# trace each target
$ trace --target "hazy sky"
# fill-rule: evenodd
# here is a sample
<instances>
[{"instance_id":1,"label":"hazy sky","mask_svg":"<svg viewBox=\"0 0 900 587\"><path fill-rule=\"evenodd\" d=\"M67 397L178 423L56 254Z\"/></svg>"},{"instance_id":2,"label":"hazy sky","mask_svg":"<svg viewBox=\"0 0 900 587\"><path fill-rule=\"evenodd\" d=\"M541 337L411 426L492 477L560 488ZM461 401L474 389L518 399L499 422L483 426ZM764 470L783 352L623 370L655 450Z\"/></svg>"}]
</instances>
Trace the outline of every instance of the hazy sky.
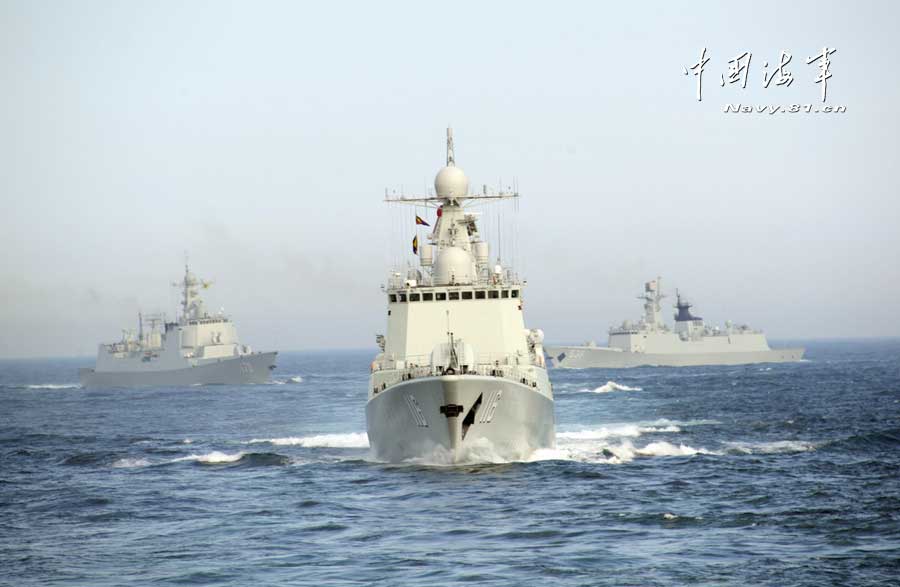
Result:
<instances>
[{"instance_id":1,"label":"hazy sky","mask_svg":"<svg viewBox=\"0 0 900 587\"><path fill-rule=\"evenodd\" d=\"M170 282L180 277L185 250L197 274L216 280L207 301L233 315L243 340L258 350L369 347L385 326L384 283L391 226L383 199L385 186L419 192L443 163L443 128L454 125L457 162L477 185L515 177L522 195L518 220L527 324L545 329L548 341L604 340L608 326L641 314L635 297L644 281L658 275L689 293L707 322L745 321L777 338L900 334L896 300L900 285L900 178L900 44L897 2L599 3L48 2L0 2L0 356L93 355L98 342L117 339L139 311L172 310L175 298ZM723 104L822 105L816 65L805 64L826 46L833 47L827 105L848 107L846 114L725 114ZM773 70L783 49L791 54L792 86L763 88L763 61ZM751 51L747 88L719 85L730 58ZM702 103L696 100L696 77L683 75L707 47Z\"/></svg>"}]
</instances>

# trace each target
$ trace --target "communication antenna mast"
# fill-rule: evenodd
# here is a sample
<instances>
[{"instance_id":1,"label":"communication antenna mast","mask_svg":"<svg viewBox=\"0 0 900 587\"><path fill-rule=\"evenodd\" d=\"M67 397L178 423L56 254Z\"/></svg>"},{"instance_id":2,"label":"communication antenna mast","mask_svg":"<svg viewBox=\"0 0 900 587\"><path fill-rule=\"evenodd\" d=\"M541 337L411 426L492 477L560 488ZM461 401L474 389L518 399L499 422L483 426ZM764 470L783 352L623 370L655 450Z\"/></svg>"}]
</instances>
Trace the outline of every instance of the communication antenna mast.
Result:
<instances>
[{"instance_id":1,"label":"communication antenna mast","mask_svg":"<svg viewBox=\"0 0 900 587\"><path fill-rule=\"evenodd\" d=\"M447 133L446 145L447 149L447 155L446 166L455 166L455 161L453 140L452 129L448 124Z\"/></svg>"}]
</instances>

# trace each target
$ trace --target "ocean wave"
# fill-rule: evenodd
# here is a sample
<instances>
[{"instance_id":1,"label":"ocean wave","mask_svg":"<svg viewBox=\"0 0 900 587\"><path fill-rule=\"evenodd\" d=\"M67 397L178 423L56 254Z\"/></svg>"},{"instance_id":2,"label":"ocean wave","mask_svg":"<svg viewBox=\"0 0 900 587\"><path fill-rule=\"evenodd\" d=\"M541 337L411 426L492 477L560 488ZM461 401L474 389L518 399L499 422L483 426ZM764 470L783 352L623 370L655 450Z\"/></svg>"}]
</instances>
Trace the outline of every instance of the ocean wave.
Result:
<instances>
[{"instance_id":1,"label":"ocean wave","mask_svg":"<svg viewBox=\"0 0 900 587\"><path fill-rule=\"evenodd\" d=\"M681 429L686 428L700 426L719 425L723 422L717 420L709 419L675 420L673 420L666 418L660 418L650 421L645 421L637 422L637 425L649 427L676 427Z\"/></svg>"},{"instance_id":2,"label":"ocean wave","mask_svg":"<svg viewBox=\"0 0 900 587\"><path fill-rule=\"evenodd\" d=\"M142 458L122 458L112 463L112 468L133 468L149 466L150 462L146 459Z\"/></svg>"},{"instance_id":3,"label":"ocean wave","mask_svg":"<svg viewBox=\"0 0 900 587\"><path fill-rule=\"evenodd\" d=\"M758 442L725 442L726 450L733 454L773 454L790 453L807 452L815 450L818 446L815 442L786 440L784 441Z\"/></svg>"},{"instance_id":4,"label":"ocean wave","mask_svg":"<svg viewBox=\"0 0 900 587\"><path fill-rule=\"evenodd\" d=\"M634 424L618 424L603 426L599 428L585 429L575 431L557 432L556 436L557 440L600 440L615 437L638 437L646 433L662 433L667 432L676 433L681 432L681 428L676 425L667 423L659 426Z\"/></svg>"},{"instance_id":5,"label":"ocean wave","mask_svg":"<svg viewBox=\"0 0 900 587\"><path fill-rule=\"evenodd\" d=\"M241 459L246 453L243 451L229 454L218 451L214 451L204 454L193 454L171 460L170 462L175 462L194 461L207 464L218 464L235 462Z\"/></svg>"},{"instance_id":6,"label":"ocean wave","mask_svg":"<svg viewBox=\"0 0 900 587\"><path fill-rule=\"evenodd\" d=\"M81 385L78 383L44 383L42 384L15 384L3 385L2 387L9 389L30 390L51 390L74 389L80 389Z\"/></svg>"},{"instance_id":7,"label":"ocean wave","mask_svg":"<svg viewBox=\"0 0 900 587\"><path fill-rule=\"evenodd\" d=\"M118 455L114 453L106 451L99 451L97 452L85 452L73 454L63 459L60 464L67 466L89 466L113 462Z\"/></svg>"},{"instance_id":8,"label":"ocean wave","mask_svg":"<svg viewBox=\"0 0 900 587\"><path fill-rule=\"evenodd\" d=\"M699 454L719 454L702 448L696 448L682 444L677 445L667 442L662 441L660 442L653 442L641 448L634 449L636 454L642 456L660 457L681 456L693 456Z\"/></svg>"},{"instance_id":9,"label":"ocean wave","mask_svg":"<svg viewBox=\"0 0 900 587\"><path fill-rule=\"evenodd\" d=\"M296 375L289 378L289 381L293 383L302 383L303 379L300 375Z\"/></svg>"},{"instance_id":10,"label":"ocean wave","mask_svg":"<svg viewBox=\"0 0 900 587\"><path fill-rule=\"evenodd\" d=\"M277 446L299 446L307 448L369 448L368 437L366 433L346 433L344 434L326 434L298 437L288 437L264 439L254 438L244 444L271 444Z\"/></svg>"},{"instance_id":11,"label":"ocean wave","mask_svg":"<svg viewBox=\"0 0 900 587\"><path fill-rule=\"evenodd\" d=\"M236 453L226 453L218 451L213 451L203 454L194 454L173 459L169 463L186 462L195 462L202 465L230 465L253 466L286 465L292 462L291 458L287 456L274 453L260 453L240 451Z\"/></svg>"},{"instance_id":12,"label":"ocean wave","mask_svg":"<svg viewBox=\"0 0 900 587\"><path fill-rule=\"evenodd\" d=\"M642 387L632 387L618 383L614 381L607 381L607 383L593 389L584 388L577 390L582 393L609 393L615 391L642 391Z\"/></svg>"},{"instance_id":13,"label":"ocean wave","mask_svg":"<svg viewBox=\"0 0 900 587\"><path fill-rule=\"evenodd\" d=\"M839 447L862 448L866 450L870 450L878 448L894 450L900 445L900 428L890 428L883 430L875 430L832 441L827 444L829 448Z\"/></svg>"},{"instance_id":14,"label":"ocean wave","mask_svg":"<svg viewBox=\"0 0 900 587\"><path fill-rule=\"evenodd\" d=\"M667 457L705 455L714 455L719 453L703 448L697 448L683 444L674 444L663 441L652 442L644 446L635 446L631 440L625 439L617 443L593 442L568 442L559 444L555 449L539 449L527 460L532 461L558 460L602 464L621 464L628 463L638 458Z\"/></svg>"}]
</instances>

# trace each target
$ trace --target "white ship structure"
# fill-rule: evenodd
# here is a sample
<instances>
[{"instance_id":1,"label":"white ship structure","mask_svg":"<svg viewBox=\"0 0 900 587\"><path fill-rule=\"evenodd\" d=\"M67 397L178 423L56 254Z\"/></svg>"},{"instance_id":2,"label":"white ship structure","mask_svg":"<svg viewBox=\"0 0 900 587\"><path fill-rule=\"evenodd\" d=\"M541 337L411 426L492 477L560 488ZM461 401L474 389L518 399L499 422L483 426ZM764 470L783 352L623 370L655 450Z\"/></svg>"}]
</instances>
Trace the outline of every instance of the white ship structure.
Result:
<instances>
[{"instance_id":1,"label":"white ship structure","mask_svg":"<svg viewBox=\"0 0 900 587\"><path fill-rule=\"evenodd\" d=\"M478 215L466 208L490 200L518 197L512 193L470 195L468 178L454 162L452 131L447 132L447 164L435 177L435 196L416 198L397 198L388 200L436 209L437 220L425 244L418 247L418 236L414 241L419 266L393 272L385 291L387 306L387 332L376 337L381 351L373 361L366 410L368 436L375 459L391 462L420 459L429 462L454 463L485 458L511 460L525 459L535 450L555 446L554 397L546 369L541 330L525 328L523 313L524 284L509 267L490 262L489 246L479 234Z\"/></svg>"},{"instance_id":2,"label":"white ship structure","mask_svg":"<svg viewBox=\"0 0 900 587\"><path fill-rule=\"evenodd\" d=\"M275 366L276 352L253 352L250 347L239 343L234 323L222 313L210 316L199 294L200 288L206 289L211 283L196 278L185 265L185 274L182 280L174 285L182 289L182 314L176 322L166 322L162 316L139 317L137 334L132 330L125 330L121 341L109 344L99 344L95 369L79 369L80 383L86 387L182 386L202 384L242 384L266 382Z\"/></svg>"},{"instance_id":3,"label":"white ship structure","mask_svg":"<svg viewBox=\"0 0 900 587\"><path fill-rule=\"evenodd\" d=\"M770 348L764 333L744 325L737 326L727 321L724 328L706 326L701 318L690 313L692 305L676 291L675 329L671 329L662 320L661 301L665 296L661 293L661 280L658 278L645 284L644 293L637 297L644 302L644 317L637 323L623 322L621 326L610 328L608 347L601 347L592 342L579 346L548 346L546 350L554 366L568 368L621 368L643 366L686 366L794 362L802 360L805 348Z\"/></svg>"}]
</instances>

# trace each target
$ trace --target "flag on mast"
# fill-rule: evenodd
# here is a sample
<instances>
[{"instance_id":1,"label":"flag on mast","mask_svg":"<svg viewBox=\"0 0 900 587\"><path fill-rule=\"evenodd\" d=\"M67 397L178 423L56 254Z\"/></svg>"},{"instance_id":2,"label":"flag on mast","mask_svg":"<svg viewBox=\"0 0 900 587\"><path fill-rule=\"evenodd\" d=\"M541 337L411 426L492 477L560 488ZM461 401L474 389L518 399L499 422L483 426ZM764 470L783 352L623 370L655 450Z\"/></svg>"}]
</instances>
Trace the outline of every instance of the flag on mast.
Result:
<instances>
[{"instance_id":1,"label":"flag on mast","mask_svg":"<svg viewBox=\"0 0 900 587\"><path fill-rule=\"evenodd\" d=\"M415 221L416 225L421 225L430 227L430 224L420 217L421 216L416 215L415 217Z\"/></svg>"},{"instance_id":2,"label":"flag on mast","mask_svg":"<svg viewBox=\"0 0 900 587\"><path fill-rule=\"evenodd\" d=\"M412 243L412 249L415 256L418 252L418 239L417 235L413 238Z\"/></svg>"}]
</instances>

